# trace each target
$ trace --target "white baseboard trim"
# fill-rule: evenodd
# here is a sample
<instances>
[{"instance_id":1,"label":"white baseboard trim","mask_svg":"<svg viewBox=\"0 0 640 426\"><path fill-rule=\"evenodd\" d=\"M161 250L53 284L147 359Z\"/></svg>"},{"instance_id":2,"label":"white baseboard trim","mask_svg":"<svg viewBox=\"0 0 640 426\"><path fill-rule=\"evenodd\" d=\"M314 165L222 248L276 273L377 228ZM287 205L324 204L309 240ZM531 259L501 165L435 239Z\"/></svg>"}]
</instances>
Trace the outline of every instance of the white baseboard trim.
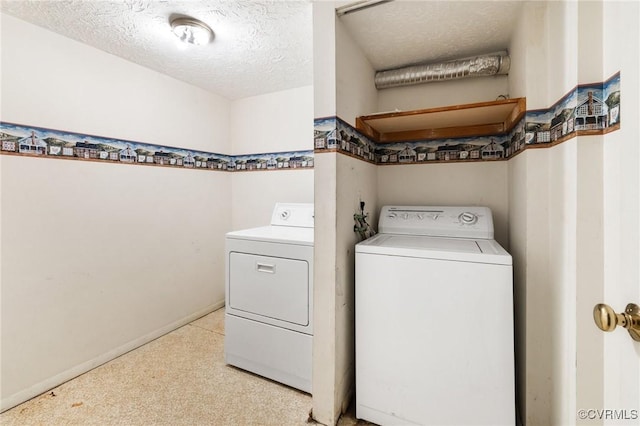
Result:
<instances>
[{"instance_id":1,"label":"white baseboard trim","mask_svg":"<svg viewBox=\"0 0 640 426\"><path fill-rule=\"evenodd\" d=\"M1 413L62 384L118 357L164 335L224 306L226 301L222 300L152 332L135 339L123 345L103 354L40 382L30 387L6 397L3 394L0 406Z\"/></svg>"}]
</instances>

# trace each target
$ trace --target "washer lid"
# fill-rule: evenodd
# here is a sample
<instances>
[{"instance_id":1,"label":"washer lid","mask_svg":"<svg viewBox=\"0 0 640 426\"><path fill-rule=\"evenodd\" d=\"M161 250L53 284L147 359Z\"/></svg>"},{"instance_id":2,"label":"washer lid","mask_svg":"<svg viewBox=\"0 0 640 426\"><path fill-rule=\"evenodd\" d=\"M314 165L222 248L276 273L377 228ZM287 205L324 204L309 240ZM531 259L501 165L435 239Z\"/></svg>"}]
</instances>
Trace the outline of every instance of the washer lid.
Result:
<instances>
[{"instance_id":1,"label":"washer lid","mask_svg":"<svg viewBox=\"0 0 640 426\"><path fill-rule=\"evenodd\" d=\"M356 245L356 253L425 258L447 260L512 265L512 258L495 240L479 239L449 238L409 235L379 234Z\"/></svg>"},{"instance_id":2,"label":"washer lid","mask_svg":"<svg viewBox=\"0 0 640 426\"><path fill-rule=\"evenodd\" d=\"M314 238L314 229L301 227L275 226L260 227L230 232L226 234L226 238L245 240L270 242L313 246Z\"/></svg>"}]
</instances>

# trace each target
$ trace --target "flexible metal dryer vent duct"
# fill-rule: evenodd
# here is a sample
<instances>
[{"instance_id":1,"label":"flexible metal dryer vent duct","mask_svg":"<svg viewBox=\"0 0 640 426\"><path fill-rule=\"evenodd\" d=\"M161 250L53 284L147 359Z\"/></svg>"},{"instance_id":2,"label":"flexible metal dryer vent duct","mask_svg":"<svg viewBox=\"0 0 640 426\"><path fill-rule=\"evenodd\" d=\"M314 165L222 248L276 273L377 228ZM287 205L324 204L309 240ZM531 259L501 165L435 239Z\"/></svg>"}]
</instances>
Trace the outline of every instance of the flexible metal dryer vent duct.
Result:
<instances>
[{"instance_id":1,"label":"flexible metal dryer vent duct","mask_svg":"<svg viewBox=\"0 0 640 426\"><path fill-rule=\"evenodd\" d=\"M417 65L395 69L376 72L375 77L375 85L377 89L419 84L436 81L441 81L471 77L489 76L508 73L510 66L510 58L505 51L492 54L449 61L441 63Z\"/></svg>"}]
</instances>

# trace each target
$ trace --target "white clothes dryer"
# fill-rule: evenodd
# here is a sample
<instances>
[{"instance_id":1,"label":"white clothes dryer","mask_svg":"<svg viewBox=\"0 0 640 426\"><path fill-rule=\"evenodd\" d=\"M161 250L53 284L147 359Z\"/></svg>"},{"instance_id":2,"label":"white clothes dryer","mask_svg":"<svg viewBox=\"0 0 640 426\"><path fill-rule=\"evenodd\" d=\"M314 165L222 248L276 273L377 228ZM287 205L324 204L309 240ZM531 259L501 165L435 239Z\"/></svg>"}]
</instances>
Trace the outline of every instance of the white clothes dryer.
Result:
<instances>
[{"instance_id":1,"label":"white clothes dryer","mask_svg":"<svg viewBox=\"0 0 640 426\"><path fill-rule=\"evenodd\" d=\"M356 417L382 425L515 425L515 412L512 258L493 238L492 212L486 207L446 207L384 206L380 213L379 234L356 245Z\"/></svg>"},{"instance_id":2,"label":"white clothes dryer","mask_svg":"<svg viewBox=\"0 0 640 426\"><path fill-rule=\"evenodd\" d=\"M226 233L225 361L229 364L309 393L311 389L313 327L313 204L276 203L269 226Z\"/></svg>"}]
</instances>

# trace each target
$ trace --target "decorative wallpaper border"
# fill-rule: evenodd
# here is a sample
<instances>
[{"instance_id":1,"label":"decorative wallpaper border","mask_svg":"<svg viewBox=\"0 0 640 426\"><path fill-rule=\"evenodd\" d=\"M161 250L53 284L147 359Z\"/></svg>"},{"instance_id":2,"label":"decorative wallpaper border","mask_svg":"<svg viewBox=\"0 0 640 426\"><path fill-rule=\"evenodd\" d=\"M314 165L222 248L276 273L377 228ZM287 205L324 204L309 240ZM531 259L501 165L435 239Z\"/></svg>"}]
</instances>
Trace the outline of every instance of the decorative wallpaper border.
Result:
<instances>
[{"instance_id":1,"label":"decorative wallpaper border","mask_svg":"<svg viewBox=\"0 0 640 426\"><path fill-rule=\"evenodd\" d=\"M619 129L620 125L620 73L618 72L604 82L579 85L563 97L548 109L526 111L525 119L526 123L526 145L555 144L562 142L578 135L604 134Z\"/></svg>"},{"instance_id":2,"label":"decorative wallpaper border","mask_svg":"<svg viewBox=\"0 0 640 426\"><path fill-rule=\"evenodd\" d=\"M315 152L336 151L352 156L371 163L376 163L376 156L375 158L377 144L361 133L344 121L337 117L327 117L314 120L314 142Z\"/></svg>"},{"instance_id":3,"label":"decorative wallpaper border","mask_svg":"<svg viewBox=\"0 0 640 426\"><path fill-rule=\"evenodd\" d=\"M230 155L123 140L43 128L4 122L0 122L0 154L91 161L190 169L227 171L231 172L294 169L311 169L314 164L314 154L313 150L236 155Z\"/></svg>"},{"instance_id":4,"label":"decorative wallpaper border","mask_svg":"<svg viewBox=\"0 0 640 426\"><path fill-rule=\"evenodd\" d=\"M394 143L377 143L360 133L353 127L338 117L329 117L319 118L314 121L314 144L316 153L329 152L338 152L378 165L507 160L527 148L549 147L581 135L605 134L620 128L620 73L618 72L604 82L578 85L548 109L527 111L524 118L507 134L487 136L400 142Z\"/></svg>"},{"instance_id":5,"label":"decorative wallpaper border","mask_svg":"<svg viewBox=\"0 0 640 426\"><path fill-rule=\"evenodd\" d=\"M379 165L506 160L527 148L550 147L580 135L603 134L620 129L620 72L603 82L578 85L548 109L527 111L524 118L507 134L488 136L399 142L387 144L374 142L339 117L318 118L314 120L314 150L294 151L238 155L230 155L109 138L5 122L0 122L0 154L35 157L57 158L178 168L226 171L258 171L314 168L314 153L337 152Z\"/></svg>"},{"instance_id":6,"label":"decorative wallpaper border","mask_svg":"<svg viewBox=\"0 0 640 426\"><path fill-rule=\"evenodd\" d=\"M228 171L254 171L269 170L310 169L314 167L314 150L307 150L305 151L296 151L256 154L252 154L231 156L231 160Z\"/></svg>"}]
</instances>

